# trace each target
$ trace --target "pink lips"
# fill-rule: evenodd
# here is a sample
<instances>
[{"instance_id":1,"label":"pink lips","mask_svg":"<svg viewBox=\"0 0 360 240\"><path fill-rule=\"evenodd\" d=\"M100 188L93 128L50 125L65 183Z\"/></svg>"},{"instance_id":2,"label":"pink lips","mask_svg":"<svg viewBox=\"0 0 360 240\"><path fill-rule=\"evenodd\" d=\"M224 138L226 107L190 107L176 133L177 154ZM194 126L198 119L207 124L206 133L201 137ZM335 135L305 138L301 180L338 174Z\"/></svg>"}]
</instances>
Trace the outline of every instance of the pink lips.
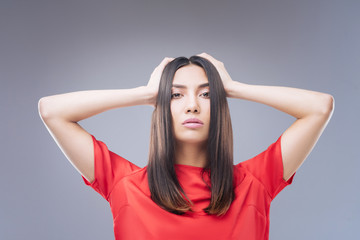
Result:
<instances>
[{"instance_id":1,"label":"pink lips","mask_svg":"<svg viewBox=\"0 0 360 240\"><path fill-rule=\"evenodd\" d=\"M192 118L185 120L183 123L183 125L189 128L198 128L202 126L203 126L203 122L200 120L196 118Z\"/></svg>"}]
</instances>

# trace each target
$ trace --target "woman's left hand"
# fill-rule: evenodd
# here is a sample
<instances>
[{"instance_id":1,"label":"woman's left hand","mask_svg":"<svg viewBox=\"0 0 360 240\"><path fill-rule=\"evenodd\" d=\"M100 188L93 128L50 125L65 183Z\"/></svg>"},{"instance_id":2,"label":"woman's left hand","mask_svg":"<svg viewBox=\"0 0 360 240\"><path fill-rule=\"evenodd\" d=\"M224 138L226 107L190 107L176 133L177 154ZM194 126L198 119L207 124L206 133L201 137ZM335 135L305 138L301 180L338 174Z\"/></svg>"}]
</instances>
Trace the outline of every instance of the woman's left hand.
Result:
<instances>
[{"instance_id":1,"label":"woman's left hand","mask_svg":"<svg viewBox=\"0 0 360 240\"><path fill-rule=\"evenodd\" d=\"M223 62L222 62L218 60L206 53L201 53L196 55L204 58L210 61L216 68L221 78L227 95L229 98L229 91L231 88L231 86L234 82L231 78L224 65Z\"/></svg>"}]
</instances>

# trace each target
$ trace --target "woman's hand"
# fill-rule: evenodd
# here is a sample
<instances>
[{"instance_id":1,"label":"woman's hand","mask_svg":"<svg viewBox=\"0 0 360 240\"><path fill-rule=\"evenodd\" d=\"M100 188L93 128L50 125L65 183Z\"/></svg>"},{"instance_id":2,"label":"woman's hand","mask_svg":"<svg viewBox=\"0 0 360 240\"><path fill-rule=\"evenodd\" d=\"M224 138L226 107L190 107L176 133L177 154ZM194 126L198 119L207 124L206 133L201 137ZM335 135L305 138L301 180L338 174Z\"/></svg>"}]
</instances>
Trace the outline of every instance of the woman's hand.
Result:
<instances>
[{"instance_id":1,"label":"woman's hand","mask_svg":"<svg viewBox=\"0 0 360 240\"><path fill-rule=\"evenodd\" d=\"M229 92L231 88L231 86L235 81L232 80L223 63L224 62L222 62L218 60L206 53L201 53L196 55L204 58L208 60L216 67L217 71L218 71L223 83L227 96L230 97Z\"/></svg>"},{"instance_id":2,"label":"woman's hand","mask_svg":"<svg viewBox=\"0 0 360 240\"><path fill-rule=\"evenodd\" d=\"M152 73L149 81L146 87L149 92L151 95L149 102L149 104L155 106L159 87L160 80L162 75L162 73L166 65L174 59L175 58L171 58L165 57L160 64L156 67Z\"/></svg>"}]
</instances>

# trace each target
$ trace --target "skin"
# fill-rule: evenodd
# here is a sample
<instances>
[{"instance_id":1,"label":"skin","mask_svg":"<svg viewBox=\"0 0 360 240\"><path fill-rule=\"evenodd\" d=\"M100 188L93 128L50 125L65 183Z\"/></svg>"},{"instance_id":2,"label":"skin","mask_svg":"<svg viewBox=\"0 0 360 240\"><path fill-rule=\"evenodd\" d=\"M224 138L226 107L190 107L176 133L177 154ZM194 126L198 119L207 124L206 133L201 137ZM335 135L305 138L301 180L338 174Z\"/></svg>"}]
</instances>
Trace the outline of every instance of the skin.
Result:
<instances>
[{"instance_id":1,"label":"skin","mask_svg":"<svg viewBox=\"0 0 360 240\"><path fill-rule=\"evenodd\" d=\"M154 70L147 85L129 89L95 90L74 92L44 97L39 100L38 107L40 116L47 129L69 161L76 169L81 174L91 183L94 179L94 150L91 135L77 123L82 120L111 109L139 105L148 105L155 106L160 79L163 69L173 58L166 57ZM290 127L284 131L281 140L282 155L284 168L283 179L288 180L303 163L316 144L328 123L334 111L334 99L330 94L295 88L275 86L267 86L246 84L232 79L226 69L223 63L206 53L198 54L214 64L220 75L226 92L227 97L257 102L267 105L292 116L296 119ZM177 162L195 166L203 166L205 159L203 142L206 137L205 129L191 130L181 128L180 124L188 115L195 115L201 117L203 121L207 122L204 111L205 101L196 94L196 85L190 85L186 82L182 83L188 86L184 97L171 102L175 127L177 146L176 156ZM189 67L182 70L176 78L176 81L187 80L181 75L200 74L200 71ZM196 82L200 83L203 78L197 78ZM194 112L198 106L200 112Z\"/></svg>"},{"instance_id":2,"label":"skin","mask_svg":"<svg viewBox=\"0 0 360 240\"><path fill-rule=\"evenodd\" d=\"M176 143L175 148L175 163L203 167L204 167L207 161L206 146L209 133L210 119L210 100L209 96L210 92L209 86L202 86L209 83L205 71L201 67L191 64L177 70L174 76L173 83L171 105L170 103L172 117L173 129ZM196 118L202 121L203 125L199 128L188 128L181 123L190 118Z\"/></svg>"}]
</instances>

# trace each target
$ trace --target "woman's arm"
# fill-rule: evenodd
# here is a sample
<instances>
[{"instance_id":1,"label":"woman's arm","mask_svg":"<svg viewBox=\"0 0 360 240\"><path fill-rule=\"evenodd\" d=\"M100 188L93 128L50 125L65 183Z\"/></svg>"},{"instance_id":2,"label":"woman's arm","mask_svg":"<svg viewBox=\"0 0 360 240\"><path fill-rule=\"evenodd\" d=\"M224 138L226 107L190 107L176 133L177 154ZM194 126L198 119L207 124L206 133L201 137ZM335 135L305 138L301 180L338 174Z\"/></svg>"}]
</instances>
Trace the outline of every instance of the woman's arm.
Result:
<instances>
[{"instance_id":1,"label":"woman's arm","mask_svg":"<svg viewBox=\"0 0 360 240\"><path fill-rule=\"evenodd\" d=\"M67 93L44 97L39 100L39 111L42 119L48 121L55 118L70 122L77 122L108 110L129 106L142 105L146 105L150 104L150 99L152 98L152 94L147 90L145 86L129 89L99 90L93 90L73 92Z\"/></svg>"},{"instance_id":2,"label":"woman's arm","mask_svg":"<svg viewBox=\"0 0 360 240\"><path fill-rule=\"evenodd\" d=\"M292 116L298 119L282 134L281 143L284 171L283 180L288 180L297 170L300 167L314 147L329 121L334 111L334 98L329 94L301 89L287 87L254 85L246 84L238 82L232 80L226 70L223 63L215 59L206 53L198 55L206 58L212 62L218 70L223 82L228 97L242 99L256 102L268 105Z\"/></svg>"},{"instance_id":3,"label":"woman's arm","mask_svg":"<svg viewBox=\"0 0 360 240\"><path fill-rule=\"evenodd\" d=\"M143 86L130 89L106 90L97 90L81 91L55 95L41 98L38 103L38 108L40 116L49 132L72 165L91 183L94 179L94 155L93 142L90 134L80 126L77 122L108 110L123 107L139 105L155 105L160 78L164 67L172 58L165 58L153 72L147 86Z\"/></svg>"},{"instance_id":4,"label":"woman's arm","mask_svg":"<svg viewBox=\"0 0 360 240\"><path fill-rule=\"evenodd\" d=\"M281 140L281 145L284 169L284 180L288 180L297 170L302 164L310 153L321 135L332 115L334 107L334 100L332 96L328 94L306 90L286 87L251 85L237 82L232 82L228 95L236 98L253 101L265 104L288 114L296 118L295 122L283 133Z\"/></svg>"}]
</instances>

